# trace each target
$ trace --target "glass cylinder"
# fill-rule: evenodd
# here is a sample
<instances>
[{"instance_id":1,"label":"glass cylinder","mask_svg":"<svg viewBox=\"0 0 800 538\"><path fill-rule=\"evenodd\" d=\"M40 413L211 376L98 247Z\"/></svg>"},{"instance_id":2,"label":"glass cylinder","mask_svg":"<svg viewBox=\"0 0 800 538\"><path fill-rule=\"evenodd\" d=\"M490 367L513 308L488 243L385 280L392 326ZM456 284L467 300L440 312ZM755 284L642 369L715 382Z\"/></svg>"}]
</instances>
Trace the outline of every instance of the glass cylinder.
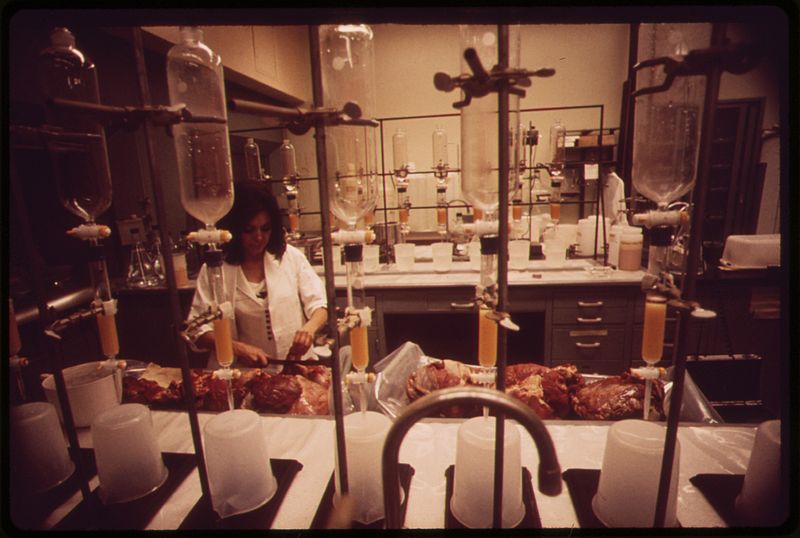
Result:
<instances>
[{"instance_id":1,"label":"glass cylinder","mask_svg":"<svg viewBox=\"0 0 800 538\"><path fill-rule=\"evenodd\" d=\"M252 181L257 181L262 179L262 173L260 151L259 147L255 142L253 138L248 138L243 149L245 165L246 175L247 180Z\"/></svg>"},{"instance_id":2,"label":"glass cylinder","mask_svg":"<svg viewBox=\"0 0 800 538\"><path fill-rule=\"evenodd\" d=\"M47 139L47 148L52 157L59 199L62 205L69 211L87 222L92 222L110 206L112 199L112 188L104 128L90 117L79 113L61 111L56 107L47 107L47 122L63 129L64 133ZM67 28L55 28L50 35L51 45L40 53L38 62L40 85L45 99L59 98L96 104L100 103L97 73L94 63L82 52L75 47L75 36Z\"/></svg>"},{"instance_id":3,"label":"glass cylinder","mask_svg":"<svg viewBox=\"0 0 800 538\"><path fill-rule=\"evenodd\" d=\"M283 174L283 182L292 181L296 181L297 177L297 173L295 149L291 141L287 139L283 139L282 143L279 149Z\"/></svg>"},{"instance_id":4,"label":"glass cylinder","mask_svg":"<svg viewBox=\"0 0 800 538\"><path fill-rule=\"evenodd\" d=\"M636 191L664 208L690 191L695 183L706 80L705 76L675 77L669 90L635 97L634 117L632 182ZM643 24L639 33L638 56L643 60L656 57L669 56L679 61L693 48L708 47L710 43L710 24ZM656 86L664 82L663 66L640 69L636 74L636 88Z\"/></svg>"},{"instance_id":5,"label":"glass cylinder","mask_svg":"<svg viewBox=\"0 0 800 538\"><path fill-rule=\"evenodd\" d=\"M408 165L408 157L407 138L405 129L399 127L394 134L392 139L393 149L393 164L395 173L400 177L404 177L407 173Z\"/></svg>"},{"instance_id":6,"label":"glass cylinder","mask_svg":"<svg viewBox=\"0 0 800 538\"><path fill-rule=\"evenodd\" d=\"M173 135L178 164L181 201L186 212L210 228L231 209L234 195L227 121L227 111L221 58L202 42L203 33L198 27L181 27L181 42L172 47L167 54L167 78L171 105L185 104L194 120L181 122L173 126Z\"/></svg>"},{"instance_id":7,"label":"glass cylinder","mask_svg":"<svg viewBox=\"0 0 800 538\"><path fill-rule=\"evenodd\" d=\"M444 169L446 170L449 165L447 142L447 135L445 130L438 126L434 130L432 136L432 145L433 165L434 169Z\"/></svg>"},{"instance_id":8,"label":"glass cylinder","mask_svg":"<svg viewBox=\"0 0 800 538\"><path fill-rule=\"evenodd\" d=\"M650 293L646 296L644 315L642 343L642 358L650 367L661 360L663 353L664 336L666 319L667 305L666 298L658 294Z\"/></svg>"},{"instance_id":9,"label":"glass cylinder","mask_svg":"<svg viewBox=\"0 0 800 538\"><path fill-rule=\"evenodd\" d=\"M495 92L482 97L473 97L470 104L461 109L461 191L473 207L483 210L489 216L496 212L499 202L498 98ZM462 74L472 75L471 71L463 57L463 51L471 47L476 51L482 64L487 71L498 62L498 43L495 25L461 25L460 29L462 61ZM521 140L519 129L519 96L509 95L508 146L502 150L509 154L509 171L507 179L509 186L509 197L518 184L519 168L514 160L521 150L517 147ZM509 31L509 68L518 68L520 53L519 26L510 26Z\"/></svg>"},{"instance_id":10,"label":"glass cylinder","mask_svg":"<svg viewBox=\"0 0 800 538\"><path fill-rule=\"evenodd\" d=\"M549 141L550 145L550 164L563 164L566 159L566 129L558 118L550 127Z\"/></svg>"},{"instance_id":11,"label":"glass cylinder","mask_svg":"<svg viewBox=\"0 0 800 538\"><path fill-rule=\"evenodd\" d=\"M371 126L349 125L326 126L326 148L328 163L330 204L334 214L350 228L354 230L357 221L369 211L374 209L377 197L377 129ZM337 25L324 25L319 27L320 55L324 106L341 110L346 103L355 103L360 108L362 119L375 118L374 52L373 47L373 32L368 25L341 24Z\"/></svg>"}]
</instances>

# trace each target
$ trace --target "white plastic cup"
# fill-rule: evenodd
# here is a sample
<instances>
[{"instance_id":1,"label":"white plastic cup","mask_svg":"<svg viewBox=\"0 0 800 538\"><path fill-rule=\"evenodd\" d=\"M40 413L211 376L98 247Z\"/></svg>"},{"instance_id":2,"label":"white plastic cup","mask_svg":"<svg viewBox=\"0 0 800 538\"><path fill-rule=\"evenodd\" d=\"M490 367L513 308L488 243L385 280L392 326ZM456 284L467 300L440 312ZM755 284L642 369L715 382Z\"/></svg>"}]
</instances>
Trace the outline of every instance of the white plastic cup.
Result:
<instances>
[{"instance_id":1,"label":"white plastic cup","mask_svg":"<svg viewBox=\"0 0 800 538\"><path fill-rule=\"evenodd\" d=\"M155 490L165 482L168 472L165 466L153 426L150 410L142 404L133 403L121 405L106 411L97 416L91 426L91 432L100 487L100 499L107 504L129 501L140 498Z\"/></svg>"},{"instance_id":2,"label":"white plastic cup","mask_svg":"<svg viewBox=\"0 0 800 538\"><path fill-rule=\"evenodd\" d=\"M593 510L598 519L608 527L629 527L648 528L653 527L666 430L664 425L637 419L617 421L608 430L597 493L592 501ZM665 527L676 527L677 490L680 462L680 443L676 440L673 464L669 488L665 520Z\"/></svg>"},{"instance_id":3,"label":"white plastic cup","mask_svg":"<svg viewBox=\"0 0 800 538\"><path fill-rule=\"evenodd\" d=\"M267 503L274 495L277 490L277 482L272 472L268 451L267 442L259 415L252 410L236 409L220 413L207 422L203 431L206 463L213 509L223 518L251 511Z\"/></svg>"},{"instance_id":4,"label":"white plastic cup","mask_svg":"<svg viewBox=\"0 0 800 538\"><path fill-rule=\"evenodd\" d=\"M368 411L366 412L355 412L344 417L344 423L348 479L348 492L354 502L353 520L366 525L372 523L384 517L384 507L382 473L382 452L386 436L391 426L391 420L384 414ZM334 468L336 492L333 501L335 507L341 499L338 462Z\"/></svg>"},{"instance_id":5,"label":"white plastic cup","mask_svg":"<svg viewBox=\"0 0 800 538\"><path fill-rule=\"evenodd\" d=\"M767 525L771 526L780 525L788 514L781 502L781 472L780 468L781 450L781 427L780 420L770 420L760 424L757 430L742 488L735 501L736 511L742 522L751 525Z\"/></svg>"},{"instance_id":6,"label":"white plastic cup","mask_svg":"<svg viewBox=\"0 0 800 538\"><path fill-rule=\"evenodd\" d=\"M45 402L31 402L14 407L10 414L10 434L11 448L10 471L13 483L32 493L38 493L52 488L68 479L76 468L70 457L55 408L52 404Z\"/></svg>"},{"instance_id":7,"label":"white plastic cup","mask_svg":"<svg viewBox=\"0 0 800 538\"><path fill-rule=\"evenodd\" d=\"M380 245L375 244L368 244L363 246L363 256L364 272L376 272L379 268Z\"/></svg>"},{"instance_id":8,"label":"white plastic cup","mask_svg":"<svg viewBox=\"0 0 800 538\"><path fill-rule=\"evenodd\" d=\"M451 513L464 525L469 528L491 528L493 521L493 513L494 473L495 425L496 421L495 417L477 417L466 421L459 427L457 439L453 489L453 495L450 502ZM525 509L522 493L520 435L514 422L506 421L504 431L504 448L502 528L513 528L521 522L525 514Z\"/></svg>"},{"instance_id":9,"label":"white plastic cup","mask_svg":"<svg viewBox=\"0 0 800 538\"><path fill-rule=\"evenodd\" d=\"M530 242L527 240L513 240L508 243L509 257L509 268L516 270L524 270L527 268L530 255Z\"/></svg>"},{"instance_id":10,"label":"white plastic cup","mask_svg":"<svg viewBox=\"0 0 800 538\"><path fill-rule=\"evenodd\" d=\"M470 268L474 270L480 270L481 258L481 249L480 242L476 241L468 243L469 264Z\"/></svg>"},{"instance_id":11,"label":"white plastic cup","mask_svg":"<svg viewBox=\"0 0 800 538\"><path fill-rule=\"evenodd\" d=\"M577 236L578 252L584 256L592 256L595 252L595 238L597 242L597 253L602 254L604 250L604 236L607 242L611 229L611 218L605 218L605 230L603 227L603 220L599 220L599 227L596 229L597 218L594 214L588 217L579 221L577 231Z\"/></svg>"},{"instance_id":12,"label":"white plastic cup","mask_svg":"<svg viewBox=\"0 0 800 538\"><path fill-rule=\"evenodd\" d=\"M545 241L542 248L545 257L546 265L554 266L563 265L566 259L566 250L567 246L565 242L557 237L553 237Z\"/></svg>"},{"instance_id":13,"label":"white plastic cup","mask_svg":"<svg viewBox=\"0 0 800 538\"><path fill-rule=\"evenodd\" d=\"M75 427L88 427L97 416L104 411L120 405L120 396L113 371L103 367L100 361L79 364L62 370ZM55 381L52 375L48 375L41 383L47 400L55 406L59 417L63 420L56 390Z\"/></svg>"},{"instance_id":14,"label":"white plastic cup","mask_svg":"<svg viewBox=\"0 0 800 538\"><path fill-rule=\"evenodd\" d=\"M446 272L450 270L452 266L452 260L453 244L449 242L436 242L431 245L432 249L433 268L437 272Z\"/></svg>"},{"instance_id":15,"label":"white plastic cup","mask_svg":"<svg viewBox=\"0 0 800 538\"><path fill-rule=\"evenodd\" d=\"M413 270L415 259L415 245L412 243L399 243L394 245L395 262L397 270L407 272Z\"/></svg>"}]
</instances>

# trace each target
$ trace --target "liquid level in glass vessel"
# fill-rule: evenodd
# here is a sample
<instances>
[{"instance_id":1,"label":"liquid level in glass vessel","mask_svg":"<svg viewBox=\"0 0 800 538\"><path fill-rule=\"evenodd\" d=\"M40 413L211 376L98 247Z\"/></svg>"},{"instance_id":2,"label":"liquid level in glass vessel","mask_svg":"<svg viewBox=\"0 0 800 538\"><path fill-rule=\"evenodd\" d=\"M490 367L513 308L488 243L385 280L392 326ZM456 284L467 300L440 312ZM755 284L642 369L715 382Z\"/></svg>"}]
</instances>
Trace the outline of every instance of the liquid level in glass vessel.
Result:
<instances>
[{"instance_id":1,"label":"liquid level in glass vessel","mask_svg":"<svg viewBox=\"0 0 800 538\"><path fill-rule=\"evenodd\" d=\"M215 350L217 362L224 367L229 367L233 361L232 339L231 330L231 323L229 319L224 318L213 321L215 344Z\"/></svg>"},{"instance_id":2,"label":"liquid level in glass vessel","mask_svg":"<svg viewBox=\"0 0 800 538\"><path fill-rule=\"evenodd\" d=\"M642 359L650 365L655 364L660 361L663 353L663 349L666 315L667 307L666 302L663 298L653 299L648 298L645 304L642 344Z\"/></svg>"},{"instance_id":3,"label":"liquid level in glass vessel","mask_svg":"<svg viewBox=\"0 0 800 538\"><path fill-rule=\"evenodd\" d=\"M367 332L367 327L359 326L350 330L350 339L352 358L351 357L352 365L358 370L365 370L369 361L368 343Z\"/></svg>"},{"instance_id":4,"label":"liquid level in glass vessel","mask_svg":"<svg viewBox=\"0 0 800 538\"><path fill-rule=\"evenodd\" d=\"M233 191L232 176L227 139L227 130L225 124L180 124L174 128L176 151L178 159L179 175L181 179L181 201L184 208L190 215L206 225L213 225L231 209L233 202Z\"/></svg>"},{"instance_id":5,"label":"liquid level in glass vessel","mask_svg":"<svg viewBox=\"0 0 800 538\"><path fill-rule=\"evenodd\" d=\"M57 143L50 146L57 183L58 195L62 205L69 211L88 222L92 222L111 205L111 183L106 154L106 144L103 138L98 137L86 143Z\"/></svg>"},{"instance_id":6,"label":"liquid level in glass vessel","mask_svg":"<svg viewBox=\"0 0 800 538\"><path fill-rule=\"evenodd\" d=\"M290 230L295 231L299 229L299 225L300 221L299 215L290 213L288 217Z\"/></svg>"},{"instance_id":7,"label":"liquid level in glass vessel","mask_svg":"<svg viewBox=\"0 0 800 538\"><path fill-rule=\"evenodd\" d=\"M399 219L400 223L407 224L409 219L409 210L404 208L403 208L399 210Z\"/></svg>"},{"instance_id":8,"label":"liquid level in glass vessel","mask_svg":"<svg viewBox=\"0 0 800 538\"><path fill-rule=\"evenodd\" d=\"M99 314L96 318L101 344L101 348L104 356L109 357L116 357L119 353L119 344L117 330L115 320L115 315L109 315Z\"/></svg>"},{"instance_id":9,"label":"liquid level in glass vessel","mask_svg":"<svg viewBox=\"0 0 800 538\"><path fill-rule=\"evenodd\" d=\"M487 367L492 367L496 365L497 357L497 323L486 316L492 312L487 308L481 308L479 312L478 358L480 366Z\"/></svg>"}]
</instances>

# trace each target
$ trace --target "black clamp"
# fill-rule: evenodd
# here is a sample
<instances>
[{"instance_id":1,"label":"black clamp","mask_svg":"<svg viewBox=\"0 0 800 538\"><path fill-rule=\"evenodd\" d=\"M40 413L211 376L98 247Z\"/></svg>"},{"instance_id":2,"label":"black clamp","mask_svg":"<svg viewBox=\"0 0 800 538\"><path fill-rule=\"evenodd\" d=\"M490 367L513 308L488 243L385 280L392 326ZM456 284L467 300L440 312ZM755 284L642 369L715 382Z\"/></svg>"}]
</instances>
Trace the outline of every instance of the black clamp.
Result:
<instances>
[{"instance_id":1,"label":"black clamp","mask_svg":"<svg viewBox=\"0 0 800 538\"><path fill-rule=\"evenodd\" d=\"M676 77L688 76L705 75L709 73L713 67L719 66L725 71L736 74L742 74L754 68L761 61L761 53L755 46L748 44L736 44L692 50L681 60L666 56L642 61L633 66L634 72L647 67L663 66L665 77L664 82L658 85L638 89L631 94L634 98L643 95L663 92L670 88Z\"/></svg>"},{"instance_id":2,"label":"black clamp","mask_svg":"<svg viewBox=\"0 0 800 538\"><path fill-rule=\"evenodd\" d=\"M464 58L473 73L472 75L461 75L457 77L452 77L445 73L439 72L434 75L434 85L439 91L449 92L458 87L464 92L464 100L453 103L454 108L462 108L470 104L473 97L478 98L483 97L493 92L497 92L502 85L507 85L509 93L521 97L525 97L525 92L522 88L531 86L530 77L549 77L555 75L555 69L549 68L544 68L534 71L519 69L501 69L496 65L488 72L484 68L476 51L472 47L464 50Z\"/></svg>"},{"instance_id":3,"label":"black clamp","mask_svg":"<svg viewBox=\"0 0 800 538\"><path fill-rule=\"evenodd\" d=\"M350 125L376 127L380 124L375 120L362 118L363 112L360 106L354 102L346 102L341 109L327 108L318 108L310 110L304 110L300 108L283 107L238 99L228 99L228 106L229 110L256 115L268 118L274 118L280 120L275 126L286 127L290 132L298 136L304 134L313 127L317 125Z\"/></svg>"}]
</instances>

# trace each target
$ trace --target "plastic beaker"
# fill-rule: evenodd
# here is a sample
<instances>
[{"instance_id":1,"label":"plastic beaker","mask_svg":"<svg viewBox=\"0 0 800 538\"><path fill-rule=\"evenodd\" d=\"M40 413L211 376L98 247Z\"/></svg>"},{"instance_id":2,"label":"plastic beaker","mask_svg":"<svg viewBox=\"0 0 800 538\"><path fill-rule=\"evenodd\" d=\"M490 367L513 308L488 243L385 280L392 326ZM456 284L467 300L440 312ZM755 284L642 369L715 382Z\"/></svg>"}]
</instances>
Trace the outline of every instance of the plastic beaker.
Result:
<instances>
[{"instance_id":1,"label":"plastic beaker","mask_svg":"<svg viewBox=\"0 0 800 538\"><path fill-rule=\"evenodd\" d=\"M203 435L206 451L205 456L213 509L223 518L253 510L267 503L277 491L277 483L271 468L266 438L259 415L252 410L238 409L220 413L207 422L204 428Z\"/></svg>"},{"instance_id":2,"label":"plastic beaker","mask_svg":"<svg viewBox=\"0 0 800 538\"><path fill-rule=\"evenodd\" d=\"M374 272L378 270L380 265L380 246L376 244L369 244L363 246L363 256L364 272Z\"/></svg>"},{"instance_id":3,"label":"plastic beaker","mask_svg":"<svg viewBox=\"0 0 800 538\"><path fill-rule=\"evenodd\" d=\"M522 270L527 269L530 252L530 242L527 240L513 240L508 243L509 259L509 269Z\"/></svg>"},{"instance_id":4,"label":"plastic beaker","mask_svg":"<svg viewBox=\"0 0 800 538\"><path fill-rule=\"evenodd\" d=\"M566 259L566 250L567 246L565 242L559 238L553 237L546 240L542 247L546 262L546 265L554 266L563 265Z\"/></svg>"},{"instance_id":5,"label":"plastic beaker","mask_svg":"<svg viewBox=\"0 0 800 538\"><path fill-rule=\"evenodd\" d=\"M453 482L453 495L450 502L450 507L453 514L461 523L470 528L488 528L492 526L493 512L491 508L493 500L495 433L496 418L492 417L477 417L466 421L459 427L456 450L456 459ZM520 434L514 422L506 421L504 431L504 451L502 528L512 528L519 524L525 515L525 509L522 493L522 478L520 444Z\"/></svg>"},{"instance_id":6,"label":"plastic beaker","mask_svg":"<svg viewBox=\"0 0 800 538\"><path fill-rule=\"evenodd\" d=\"M415 259L415 245L412 243L399 243L394 245L395 262L397 270L407 272L413 270Z\"/></svg>"},{"instance_id":7,"label":"plastic beaker","mask_svg":"<svg viewBox=\"0 0 800 538\"><path fill-rule=\"evenodd\" d=\"M432 251L433 267L436 272L446 272L450 270L452 265L452 260L453 244L449 242L436 242L431 245Z\"/></svg>"},{"instance_id":8,"label":"plastic beaker","mask_svg":"<svg viewBox=\"0 0 800 538\"><path fill-rule=\"evenodd\" d=\"M608 431L600 477L596 495L592 501L593 511L600 521L609 527L633 527L648 528L653 527L666 430L665 426L642 420L623 420L613 424ZM676 441L665 520L665 527L676 527L677 490L680 461L680 443Z\"/></svg>"},{"instance_id":9,"label":"plastic beaker","mask_svg":"<svg viewBox=\"0 0 800 538\"><path fill-rule=\"evenodd\" d=\"M45 402L31 402L14 407L10 414L10 442L11 448L10 471L13 485L32 493L38 493L52 488L68 479L76 468L70 457L55 408L52 404Z\"/></svg>"},{"instance_id":10,"label":"plastic beaker","mask_svg":"<svg viewBox=\"0 0 800 538\"><path fill-rule=\"evenodd\" d=\"M140 498L155 490L166 481L168 472L164 463L153 426L150 411L145 405L133 403L121 405L103 412L94 419L91 426L91 433L100 485L99 494L102 501L107 504L129 501Z\"/></svg>"},{"instance_id":11,"label":"plastic beaker","mask_svg":"<svg viewBox=\"0 0 800 538\"><path fill-rule=\"evenodd\" d=\"M742 488L735 500L735 506L738 517L745 523L753 525L761 525L776 526L782 524L788 514L781 502L781 425L780 420L770 420L760 424L757 430Z\"/></svg>"},{"instance_id":12,"label":"plastic beaker","mask_svg":"<svg viewBox=\"0 0 800 538\"><path fill-rule=\"evenodd\" d=\"M352 519L363 524L370 524L384 517L383 485L381 472L382 466L382 452L385 438L391 426L391 420L384 414L368 411L366 412L355 412L344 417L348 481L348 491L354 502L355 509ZM340 502L339 466L335 465L336 493L334 497L334 507Z\"/></svg>"}]
</instances>

